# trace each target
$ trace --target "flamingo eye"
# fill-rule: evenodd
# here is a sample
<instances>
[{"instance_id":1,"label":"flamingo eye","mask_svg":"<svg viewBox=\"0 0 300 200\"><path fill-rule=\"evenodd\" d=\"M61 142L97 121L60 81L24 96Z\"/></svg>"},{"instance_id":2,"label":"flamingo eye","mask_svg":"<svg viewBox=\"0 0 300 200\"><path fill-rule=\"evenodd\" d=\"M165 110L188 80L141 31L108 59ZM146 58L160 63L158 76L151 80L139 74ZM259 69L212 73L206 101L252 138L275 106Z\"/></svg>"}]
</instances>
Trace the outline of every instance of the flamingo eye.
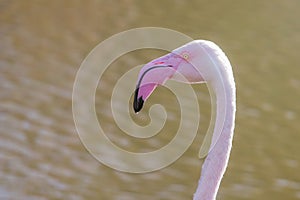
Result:
<instances>
[{"instance_id":1,"label":"flamingo eye","mask_svg":"<svg viewBox=\"0 0 300 200\"><path fill-rule=\"evenodd\" d=\"M182 56L186 61L189 57L189 54L185 52L182 54Z\"/></svg>"}]
</instances>

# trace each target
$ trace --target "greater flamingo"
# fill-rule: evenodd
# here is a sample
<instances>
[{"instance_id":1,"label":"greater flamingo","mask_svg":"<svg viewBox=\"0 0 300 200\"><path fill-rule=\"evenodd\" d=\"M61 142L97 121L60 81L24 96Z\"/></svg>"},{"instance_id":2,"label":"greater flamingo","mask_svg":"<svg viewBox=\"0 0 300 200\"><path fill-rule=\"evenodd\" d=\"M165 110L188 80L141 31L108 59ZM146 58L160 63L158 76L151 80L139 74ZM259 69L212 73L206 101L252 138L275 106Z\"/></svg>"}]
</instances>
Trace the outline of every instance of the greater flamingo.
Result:
<instances>
[{"instance_id":1,"label":"greater flamingo","mask_svg":"<svg viewBox=\"0 0 300 200\"><path fill-rule=\"evenodd\" d=\"M227 166L231 149L233 136L236 106L236 92L232 69L231 65L227 57L219 47L213 42L202 40L194 40L174 50L170 53L154 60L143 66L139 74L137 85L136 87L133 106L136 113L142 109L144 102L158 85L162 85L169 79L173 79L177 81L186 82L191 84L205 82L210 90L211 95L214 96L212 104L215 109L215 122L210 147L203 165L197 189L193 197L194 200L212 200L216 199L217 192L222 178ZM178 75L179 72L184 78Z\"/></svg>"}]
</instances>

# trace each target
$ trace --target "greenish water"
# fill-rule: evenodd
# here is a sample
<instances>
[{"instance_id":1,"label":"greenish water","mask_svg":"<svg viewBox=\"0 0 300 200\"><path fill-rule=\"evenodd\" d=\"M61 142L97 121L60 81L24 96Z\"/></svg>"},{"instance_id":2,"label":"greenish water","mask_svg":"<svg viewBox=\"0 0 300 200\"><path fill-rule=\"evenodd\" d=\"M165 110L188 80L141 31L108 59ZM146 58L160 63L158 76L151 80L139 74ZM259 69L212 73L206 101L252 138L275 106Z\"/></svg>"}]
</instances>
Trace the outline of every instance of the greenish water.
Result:
<instances>
[{"instance_id":1,"label":"greenish water","mask_svg":"<svg viewBox=\"0 0 300 200\"><path fill-rule=\"evenodd\" d=\"M196 39L212 40L221 46L228 56L233 66L237 87L237 117L234 141L229 165L218 194L218 199L300 199L300 147L300 126L298 122L300 118L300 78L299 61L300 33L299 13L300 1L294 0L236 1L232 0L218 1L134 1L130 0L118 1L36 1L10 1L0 0L0 135L0 199L191 199L196 187L200 172L202 161L197 158L199 148L210 119L210 99L205 85L193 86L197 92L201 113L200 129L195 141L185 154L172 165L159 171L145 174L137 175L118 172L103 165L94 159L85 149L81 143L75 129L72 114L72 89L76 73L82 61L93 47L113 34L135 27L154 26L169 28L182 32ZM145 111L133 117L139 124L147 124L149 120L146 112L152 102L164 104L170 115L163 132L156 137L142 141L124 135L115 124L108 107L113 83L132 67L144 63L158 56L161 52L150 50L143 50L126 54L112 64L99 85L96 96L96 105L98 117L112 140L121 147L135 151L149 151L163 146L173 137L172 132L176 129L180 112L176 109L178 105L174 96L160 88L151 97ZM166 98L171 98L173 103L165 102Z\"/></svg>"}]
</instances>

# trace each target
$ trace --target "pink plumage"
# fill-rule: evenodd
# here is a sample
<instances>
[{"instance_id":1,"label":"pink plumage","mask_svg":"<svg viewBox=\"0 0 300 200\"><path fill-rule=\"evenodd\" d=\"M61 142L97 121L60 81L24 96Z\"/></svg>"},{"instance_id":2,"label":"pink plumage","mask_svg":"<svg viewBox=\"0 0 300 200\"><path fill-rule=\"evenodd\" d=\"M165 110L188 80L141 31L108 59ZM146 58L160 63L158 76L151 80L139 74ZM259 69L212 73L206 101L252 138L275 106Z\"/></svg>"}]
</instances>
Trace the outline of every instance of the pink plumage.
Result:
<instances>
[{"instance_id":1,"label":"pink plumage","mask_svg":"<svg viewBox=\"0 0 300 200\"><path fill-rule=\"evenodd\" d=\"M222 50L217 45L212 42L203 40L196 40L174 50L168 54L150 62L143 67L140 72L134 98L134 110L137 112L142 109L144 102L159 84L163 84L169 79L184 82L191 84L206 82L215 100L212 104L215 111L215 127L209 140L210 144L208 149L204 151L207 156L203 165L200 178L197 189L194 195L194 200L212 200L216 199L217 192L228 163L231 149L234 130L234 126L236 106L235 84L231 65L228 59Z\"/></svg>"}]
</instances>

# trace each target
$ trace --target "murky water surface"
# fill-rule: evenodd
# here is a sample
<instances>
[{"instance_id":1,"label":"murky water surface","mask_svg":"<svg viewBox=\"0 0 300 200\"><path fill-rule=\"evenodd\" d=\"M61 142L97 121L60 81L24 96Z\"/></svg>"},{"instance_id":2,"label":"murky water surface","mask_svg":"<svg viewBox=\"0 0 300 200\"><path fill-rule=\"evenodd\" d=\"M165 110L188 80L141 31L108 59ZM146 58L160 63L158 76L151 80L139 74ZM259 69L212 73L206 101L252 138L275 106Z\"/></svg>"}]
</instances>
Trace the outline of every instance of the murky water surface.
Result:
<instances>
[{"instance_id":1,"label":"murky water surface","mask_svg":"<svg viewBox=\"0 0 300 200\"><path fill-rule=\"evenodd\" d=\"M85 57L93 47L111 35L131 28L143 26L156 26L174 29L196 38L212 40L219 44L231 60L236 78L238 105L234 143L229 166L218 193L218 199L300 199L300 144L300 103L300 75L299 64L300 30L299 15L300 0L212 1L135 1L131 0L119 1L104 1L100 0L82 1L18 1L0 0L0 135L0 199L113 199L117 200L136 199L191 199L199 176L202 162L197 159L198 150L209 123L210 115L210 99L205 85L193 86L197 92L201 113L200 129L194 143L182 157L170 166L159 171L140 175L123 173L111 169L96 161L85 149L80 141L75 128L72 115L72 88L77 70ZM96 95L96 106L98 117L108 134L109 138L121 147L128 150L147 152L161 147L170 141L177 127L180 114L176 97L160 87L149 100L149 104L158 103L165 105L169 115L168 121L161 134L148 140L139 140L125 135L115 124L109 109L112 86L125 72L162 54L162 52L150 50L143 50L124 55L109 68L100 82ZM145 110L139 117L133 116L139 124L146 124L150 122Z\"/></svg>"}]
</instances>

